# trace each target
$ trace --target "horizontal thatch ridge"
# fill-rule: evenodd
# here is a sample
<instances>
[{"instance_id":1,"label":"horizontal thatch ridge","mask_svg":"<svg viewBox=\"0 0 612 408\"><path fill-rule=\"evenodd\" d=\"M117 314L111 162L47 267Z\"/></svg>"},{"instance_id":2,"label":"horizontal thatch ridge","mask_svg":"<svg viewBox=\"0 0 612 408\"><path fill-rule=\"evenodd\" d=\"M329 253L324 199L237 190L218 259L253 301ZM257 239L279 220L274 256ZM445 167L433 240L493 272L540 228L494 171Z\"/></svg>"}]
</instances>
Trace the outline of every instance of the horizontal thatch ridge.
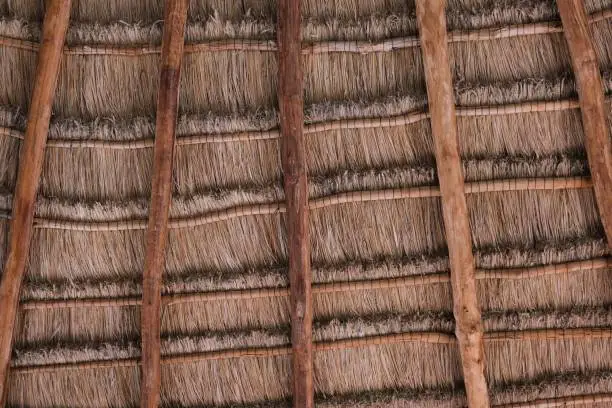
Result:
<instances>
[{"instance_id":1,"label":"horizontal thatch ridge","mask_svg":"<svg viewBox=\"0 0 612 408\"><path fill-rule=\"evenodd\" d=\"M529 382L518 382L495 386L490 390L491 402L496 405L517 402L527 402L541 399L603 392L607 392L612 384L612 371L598 371L586 373L579 372L557 374L553 373L534 379ZM350 395L319 397L316 402L318 407L335 408L359 407L360 408L385 406L391 408L410 406L416 408L433 408L441 405L454 408L466 407L465 393L460 384L453 388L383 390L376 392L359 393ZM275 402L240 406L241 408L290 407L290 402Z\"/></svg>"},{"instance_id":2,"label":"horizontal thatch ridge","mask_svg":"<svg viewBox=\"0 0 612 408\"><path fill-rule=\"evenodd\" d=\"M416 17L414 12L400 14L393 13L379 14L352 19L340 19L331 17L327 19L306 17L302 25L302 37L304 41L339 40L377 40L405 35L417 34ZM558 24L559 19L556 7L549 1L531 0L518 3L505 1L487 5L478 9L450 8L447 14L449 30L470 30L509 25L537 23L550 21ZM163 22L143 23L130 23L122 22L99 24L78 22L72 23L67 35L67 45L90 45L94 44L119 45L160 44ZM241 20L227 20L217 12L206 16L191 16L186 28L186 42L238 38L249 39L275 39L275 21L257 18L247 15ZM40 24L35 22L6 18L0 21L0 35L37 41L40 37Z\"/></svg>"},{"instance_id":3,"label":"horizontal thatch ridge","mask_svg":"<svg viewBox=\"0 0 612 408\"><path fill-rule=\"evenodd\" d=\"M475 251L476 266L484 269L515 268L585 260L607 256L609 252L605 239L584 237L570 241L555 243L544 243L533 248L496 248L486 251ZM426 255L396 259L391 257L361 262L355 261L334 265L313 265L313 283L323 283L392 278L432 274L448 271L448 258L442 254L437 256ZM183 294L214 291L241 290L264 288L282 288L289 284L285 265L272 268L234 272L213 271L205 274L200 272L189 275L185 274L165 281L162 291L166 295ZM24 284L22 291L22 301L32 300L116 298L142 295L141 282L137 280L125 279L113 281L106 279L102 281L89 280L85 281L31 281Z\"/></svg>"},{"instance_id":4,"label":"horizontal thatch ridge","mask_svg":"<svg viewBox=\"0 0 612 408\"><path fill-rule=\"evenodd\" d=\"M458 106L472 107L497 105L537 101L552 101L576 96L575 85L571 76L566 75L554 78L527 78L519 81L504 83L481 84L458 81L455 85L456 102ZM59 118L55 117L50 127L49 140L97 140L118 141L141 140L154 137L154 119L145 117L126 119L102 117L92 121L84 121L77 118ZM318 103L306 107L305 116L307 124L346 119L355 119L394 116L422 109L426 106L426 95L398 95L376 100L353 101L349 100ZM206 114L183 114L179 119L177 126L177 135L212 134L269 130L278 127L277 111L260 109L255 111L220 116L211 112ZM25 131L26 121L25 113L15 108L5 106L0 108L0 126ZM612 74L608 71L604 71L604 91L608 93L612 92Z\"/></svg>"},{"instance_id":5,"label":"horizontal thatch ridge","mask_svg":"<svg viewBox=\"0 0 612 408\"><path fill-rule=\"evenodd\" d=\"M364 192L377 190L429 186L437 184L436 168L432 166L405 167L382 169L344 170L335 174L312 176L309 183L310 199L316 199L356 191ZM571 177L585 177L589 175L588 164L585 157L572 157L559 155L546 157L504 157L489 159L475 159L462 161L467 181L497 180L506 179L555 177L561 179ZM219 188L194 194L173 196L170 218L185 218L201 216L208 213L242 206L275 203L284 201L283 182L279 180L272 184ZM128 200L83 201L42 196L37 199L36 216L42 219L91 222L109 222L125 220L147 219L149 201L148 197L135 198ZM0 212L4 212L8 218L12 203L12 196L10 192L0 190Z\"/></svg>"},{"instance_id":6,"label":"horizontal thatch ridge","mask_svg":"<svg viewBox=\"0 0 612 408\"><path fill-rule=\"evenodd\" d=\"M435 332L452 334L454 330L454 321L451 314L443 313L427 313L424 312L412 315L366 316L359 318L341 318L328 321L316 322L313 329L313 337L316 342L334 341L402 333ZM570 310L544 310L483 313L483 323L486 331L496 332L553 329L603 328L612 326L612 306L599 308L577 308ZM209 333L199 336L167 337L162 340L162 355L168 356L247 348L260 348L290 345L288 328L275 328L267 330L253 330L224 333ZM109 344L72 344L16 349L13 366L37 366L94 361L117 360L140 357L140 349L135 342Z\"/></svg>"}]
</instances>

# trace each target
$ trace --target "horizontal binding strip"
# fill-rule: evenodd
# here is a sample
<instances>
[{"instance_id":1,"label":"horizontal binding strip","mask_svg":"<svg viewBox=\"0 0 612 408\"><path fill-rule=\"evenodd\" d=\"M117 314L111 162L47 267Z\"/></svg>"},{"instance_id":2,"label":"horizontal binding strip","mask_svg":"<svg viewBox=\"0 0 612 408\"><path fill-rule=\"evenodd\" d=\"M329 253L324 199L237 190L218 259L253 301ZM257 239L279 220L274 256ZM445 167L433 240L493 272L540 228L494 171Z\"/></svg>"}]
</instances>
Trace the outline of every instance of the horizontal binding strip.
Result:
<instances>
[{"instance_id":1,"label":"horizontal binding strip","mask_svg":"<svg viewBox=\"0 0 612 408\"><path fill-rule=\"evenodd\" d=\"M465 183L465 190L466 194L474 194L492 192L579 189L592 188L591 179L584 177L559 177L557 178L534 178L497 180ZM309 209L314 210L349 203L356 203L414 198L440 197L440 191L438 186L421 187L351 192L337 194L315 199L309 201ZM169 229L176 229L194 227L245 216L281 214L286 211L284 202L277 203L246 205L208 213L204 215L170 220ZM146 229L147 219L101 222L55 220L37 217L34 221L34 227L40 229L54 229L97 232L102 231L117 231L140 230Z\"/></svg>"},{"instance_id":2,"label":"horizontal binding strip","mask_svg":"<svg viewBox=\"0 0 612 408\"><path fill-rule=\"evenodd\" d=\"M362 53L387 52L402 49L420 47L419 36L393 38L377 42L365 41L328 41L302 45L302 54L307 55L342 52L347 53ZM459 31L449 32L448 39L449 43L484 41L515 37L559 33L563 32L560 21L548 22L526 24L466 31ZM256 52L278 52L277 42L271 40L230 39L189 44L185 44L184 53L235 51ZM134 57L161 53L161 47L157 45L127 46L81 45L64 47L64 53L68 55L108 55ZM0 37L0 46L15 48L33 52L37 52L39 48L39 43L32 41L7 37ZM612 18L612 10L604 10L590 15L589 22L594 23Z\"/></svg>"},{"instance_id":3,"label":"horizontal binding strip","mask_svg":"<svg viewBox=\"0 0 612 408\"><path fill-rule=\"evenodd\" d=\"M411 342L446 345L456 345L456 337L451 334L435 332L414 332L408 333L392 334L314 343L315 352L354 349L373 346L398 344ZM548 329L521 331L505 331L484 333L484 342L546 340L589 339L605 339L612 338L612 329L590 328L592 329ZM265 347L222 350L162 357L162 364L169 365L188 364L205 361L240 358L255 358L285 356L291 355L291 346L278 346L276 347ZM80 363L65 363L48 365L13 367L11 372L23 374L53 372L61 370L72 370L135 367L141 364L137 357L119 360L79 362Z\"/></svg>"},{"instance_id":4,"label":"horizontal binding strip","mask_svg":"<svg viewBox=\"0 0 612 408\"><path fill-rule=\"evenodd\" d=\"M490 269L476 269L476 279L481 280L493 279L508 280L520 280L546 276L564 274L588 270L600 270L612 267L612 261L608 258L602 257L588 260L541 266L522 268ZM312 286L313 295L370 290L387 289L437 284L450 282L449 274L445 272L425 275L417 275L395 278L341 282L319 283ZM249 289L218 291L169 295L164 295L162 301L164 306L220 300L249 300L261 298L288 297L290 292L288 288L257 288ZM68 300L30 300L22 302L22 309L27 310L36 310L89 307L139 307L142 301L141 296L124 298L74 299Z\"/></svg>"},{"instance_id":5,"label":"horizontal binding strip","mask_svg":"<svg viewBox=\"0 0 612 408\"><path fill-rule=\"evenodd\" d=\"M429 119L429 112L411 112L406 114L388 117L343 120L339 120L309 124L304 126L304 134L314 134L329 131L397 127L412 124ZM566 100L533 102L479 107L457 107L456 114L460 117L493 116L528 113L561 111L580 108L578 100L566 99ZM176 145L181 146L215 143L221 143L244 142L280 139L279 129L218 134L199 134L187 136L177 136ZM152 148L154 144L154 138L133 141L73 140L50 140L46 143L48 148L92 148L126 150ZM23 139L23 133L9 128L0 128L0 135L6 136L18 139Z\"/></svg>"},{"instance_id":6,"label":"horizontal binding strip","mask_svg":"<svg viewBox=\"0 0 612 408\"><path fill-rule=\"evenodd\" d=\"M596 403L612 402L612 393L599 393L601 394L582 395L562 397L543 399L527 402L514 403L499 405L495 405L494 408L544 408L567 407L590 406Z\"/></svg>"}]
</instances>

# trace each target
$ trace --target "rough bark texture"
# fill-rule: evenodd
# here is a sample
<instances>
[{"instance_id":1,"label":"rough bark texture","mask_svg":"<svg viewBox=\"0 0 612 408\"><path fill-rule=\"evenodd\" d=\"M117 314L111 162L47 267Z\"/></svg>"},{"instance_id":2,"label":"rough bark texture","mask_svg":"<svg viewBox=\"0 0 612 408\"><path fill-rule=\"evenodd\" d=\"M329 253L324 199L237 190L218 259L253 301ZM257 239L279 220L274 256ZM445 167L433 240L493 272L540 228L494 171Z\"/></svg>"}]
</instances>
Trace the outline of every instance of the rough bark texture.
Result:
<instances>
[{"instance_id":1,"label":"rough bark texture","mask_svg":"<svg viewBox=\"0 0 612 408\"><path fill-rule=\"evenodd\" d=\"M303 136L303 80L300 33L301 7L300 0L287 0L278 2L279 86L279 99L283 173L287 208L287 223L291 301L291 335L293 354L292 386L294 407L313 407L312 308L309 222L307 177L305 143Z\"/></svg>"},{"instance_id":2,"label":"rough bark texture","mask_svg":"<svg viewBox=\"0 0 612 408\"><path fill-rule=\"evenodd\" d=\"M161 59L161 74L158 94L151 203L146 238L146 249L143 282L143 297L141 321L142 347L141 407L152 408L159 406L161 381L160 344L162 275L164 270L166 245L168 230L168 217L172 194L172 169L179 91L181 64L183 55L185 27L188 4L187 0L168 0L166 4Z\"/></svg>"},{"instance_id":3,"label":"rough bark texture","mask_svg":"<svg viewBox=\"0 0 612 408\"><path fill-rule=\"evenodd\" d=\"M598 61L590 31L587 14L582 0L558 0L558 7L571 57L578 90L587 153L590 170L594 185L596 199L609 246L612 248L612 142L606 120L605 103L601 76Z\"/></svg>"},{"instance_id":4,"label":"rough bark texture","mask_svg":"<svg viewBox=\"0 0 612 408\"><path fill-rule=\"evenodd\" d=\"M8 392L8 378L16 316L19 300L19 293L25 272L33 226L34 206L41 174L52 106L61 60L63 47L69 20L71 0L52 0L47 3L47 10L44 18L42 40L38 58L38 65L28 118L28 124L21 148L17 182L14 194L8 253L0 288L0 406L4 406Z\"/></svg>"},{"instance_id":5,"label":"rough bark texture","mask_svg":"<svg viewBox=\"0 0 612 408\"><path fill-rule=\"evenodd\" d=\"M458 145L456 120L451 73L449 64L445 15L445 0L418 0L417 5L417 15L421 39L432 131L435 147L445 229L450 261L454 316L456 321L456 334L459 344L468 403L471 408L489 407L488 391L484 371L483 330L480 311L476 294L475 268L469 219L464 189L464 182Z\"/></svg>"}]
</instances>

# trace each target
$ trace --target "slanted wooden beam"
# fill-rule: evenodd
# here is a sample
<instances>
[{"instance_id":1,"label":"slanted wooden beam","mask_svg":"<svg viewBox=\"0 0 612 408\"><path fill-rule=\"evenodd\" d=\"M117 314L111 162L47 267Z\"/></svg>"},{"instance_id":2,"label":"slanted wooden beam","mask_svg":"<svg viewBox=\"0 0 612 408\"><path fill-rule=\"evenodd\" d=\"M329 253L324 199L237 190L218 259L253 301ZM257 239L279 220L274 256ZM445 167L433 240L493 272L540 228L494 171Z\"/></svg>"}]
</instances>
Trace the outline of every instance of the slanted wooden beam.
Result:
<instances>
[{"instance_id":1,"label":"slanted wooden beam","mask_svg":"<svg viewBox=\"0 0 612 408\"><path fill-rule=\"evenodd\" d=\"M165 264L165 255L168 231L168 217L172 194L172 167L178 104L181 65L183 56L185 27L189 0L166 0L162 44L161 65L156 117L156 132L154 150L154 163L152 181L152 190L146 236L146 247L143 280L143 297L141 317L142 365L141 378L141 408L157 408L159 404L161 382L160 345L162 276Z\"/></svg>"},{"instance_id":2,"label":"slanted wooden beam","mask_svg":"<svg viewBox=\"0 0 612 408\"><path fill-rule=\"evenodd\" d=\"M564 34L568 44L577 85L585 139L585 144L592 180L593 180L596 200L609 247L612 248L612 141L610 137L608 128L602 82L598 61L590 31L588 17L582 0L558 0L558 7L564 30Z\"/></svg>"},{"instance_id":3,"label":"slanted wooden beam","mask_svg":"<svg viewBox=\"0 0 612 408\"><path fill-rule=\"evenodd\" d=\"M305 141L303 133L303 77L301 55L301 0L280 0L278 4L279 87L278 94L280 117L282 160L287 211L286 213L289 263L291 324L292 358L292 377L293 407L310 408L314 406L313 373L312 310L310 248L308 197Z\"/></svg>"},{"instance_id":4,"label":"slanted wooden beam","mask_svg":"<svg viewBox=\"0 0 612 408\"><path fill-rule=\"evenodd\" d=\"M71 0L48 0L43 24L42 37L36 74L26 130L21 148L17 180L14 194L7 256L0 286L0 408L5 405L8 392L8 378L16 316L19 300L19 293L25 272L32 234L35 202L41 174L53 100L62 56L62 52L69 20Z\"/></svg>"},{"instance_id":5,"label":"slanted wooden beam","mask_svg":"<svg viewBox=\"0 0 612 408\"><path fill-rule=\"evenodd\" d=\"M475 268L468 211L465 197L461 161L459 152L452 80L448 55L445 10L445 0L417 0L417 18L419 26L425 72L432 132L434 141L446 237L448 246L456 332L459 345L468 403L470 408L490 407L486 380L484 374L484 360L483 329L480 310L476 293Z\"/></svg>"}]
</instances>

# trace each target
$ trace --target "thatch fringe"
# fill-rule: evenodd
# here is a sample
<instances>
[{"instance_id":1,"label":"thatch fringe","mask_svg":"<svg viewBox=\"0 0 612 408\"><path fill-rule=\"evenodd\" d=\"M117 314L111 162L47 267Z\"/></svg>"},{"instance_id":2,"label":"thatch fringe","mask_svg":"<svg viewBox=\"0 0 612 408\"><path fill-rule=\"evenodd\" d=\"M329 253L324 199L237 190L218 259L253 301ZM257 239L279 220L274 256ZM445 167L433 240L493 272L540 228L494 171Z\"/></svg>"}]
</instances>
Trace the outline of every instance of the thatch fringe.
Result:
<instances>
[{"instance_id":1,"label":"thatch fringe","mask_svg":"<svg viewBox=\"0 0 612 408\"><path fill-rule=\"evenodd\" d=\"M487 337L490 342L510 339L515 335L509 333L525 331L533 335L540 336L541 330L553 329L564 329L566 335L577 336L581 330L594 329L612 325L612 306L604 307L576 308L565 310L503 311L483 313L483 324L487 331L494 332ZM454 333L454 321L451 313L441 312L422 312L414 314L377 315L315 322L313 336L318 343L394 334L427 332ZM166 356L182 355L212 351L253 348L285 346L290 344L288 327L281 327L274 329L208 333L200 336L177 336L165 337L162 341L162 354ZM84 344L58 344L15 349L13 367L74 363L90 361L119 360L140 357L140 348L136 340L122 343ZM517 338L526 339L518 333ZM593 331L594 335L602 332Z\"/></svg>"},{"instance_id":2,"label":"thatch fringe","mask_svg":"<svg viewBox=\"0 0 612 408\"><path fill-rule=\"evenodd\" d=\"M306 125L304 129L304 134L308 135L339 130L384 128L405 126L427 120L430 117L428 113L418 111L395 116L361 119L336 120L328 122L319 122ZM558 112L575 109L579 107L578 101L573 99L539 102L531 102L494 106L457 108L457 117L461 118L478 117L489 117L544 112ZM241 131L233 133L198 133L177 137L177 146L184 146L214 143L249 142L279 139L280 135L278 129L268 129L270 130ZM148 138L144 139L127 141L111 140L92 140L76 139L72 140L65 139L53 139L48 142L48 148L65 149L87 148L92 149L130 150L150 148L153 146L153 139ZM8 128L0 128L0 136L21 140L24 136L21 132ZM71 134L70 129L66 133Z\"/></svg>"},{"instance_id":3,"label":"thatch fringe","mask_svg":"<svg viewBox=\"0 0 612 408\"><path fill-rule=\"evenodd\" d=\"M302 40L306 42L320 42L302 47L305 54L334 52L381 52L419 46L418 36L405 37L416 33L416 20L414 14L374 16L359 20L308 20L302 27ZM555 9L546 4L540 4L540 8L525 9L521 6L503 7L481 14L451 12L447 17L451 31L449 35L449 42L480 41L529 35L547 34L563 32ZM121 23L112 23L105 25L78 23L71 26L67 39L66 54L79 55L113 55L136 56L160 52L162 25L154 23L149 25ZM237 50L248 51L276 51L274 24L270 21L249 18L239 21L222 20L217 14L204 21L192 21L187 26L185 52L203 52ZM2 19L0 23L0 45L36 52L40 35L39 26L22 20ZM601 10L589 16L592 24L612 17L612 10Z\"/></svg>"},{"instance_id":4,"label":"thatch fringe","mask_svg":"<svg viewBox=\"0 0 612 408\"><path fill-rule=\"evenodd\" d=\"M84 121L74 118L54 119L50 128L49 147L93 147L97 145L108 148L144 148L153 146L154 122L151 118L137 117L129 120L120 120L113 118L101 118L91 121ZM466 110L465 114L476 113L483 115L488 113L495 114L491 105L517 104L527 102L546 101L553 102L576 95L574 81L568 75L550 79L531 78L505 83L490 83L485 85L460 81L455 84L455 97L458 106L473 108L486 107L484 110ZM193 135L210 135L210 141L235 140L254 138L278 138L275 129L278 125L277 113L273 110L258 110L250 113L221 116L210 113L203 115L181 115L176 132L185 141L179 143L192 144L197 141ZM322 102L308 105L305 112L306 124L313 125L321 122L399 116L423 109L426 105L426 95L408 95L404 96L390 96L379 100ZM0 125L6 128L0 132L3 136L20 139L25 128L25 115L18 109L0 106ZM606 70L603 74L605 92L610 93L612 89L612 75ZM522 109L527 110L546 105L528 105ZM553 104L551 108L562 108L565 106ZM502 108L498 114L512 108Z\"/></svg>"},{"instance_id":5,"label":"thatch fringe","mask_svg":"<svg viewBox=\"0 0 612 408\"><path fill-rule=\"evenodd\" d=\"M536 378L528 382L523 381L494 387L491 391L491 396L496 408L508 408L507 404L521 404L509 406L515 408L549 408L557 402L579 406L574 403L582 401L588 404L593 398L602 399L612 383L612 371L595 371L586 373L572 373L553 374ZM359 393L349 393L337 395L328 395L320 394L315 397L316 406L322 408L346 408L350 407L371 408L383 406L393 408L397 408L409 406L413 408L460 408L466 405L464 392L459 386L447 387L409 389L408 388L375 390ZM291 408L291 400L286 400L272 400L245 404L235 403L222 405L226 408ZM198 405L188 405L193 408L210 408L218 405Z\"/></svg>"},{"instance_id":6,"label":"thatch fringe","mask_svg":"<svg viewBox=\"0 0 612 408\"><path fill-rule=\"evenodd\" d=\"M108 350L107 345L100 351L75 349L45 350L39 351L37 356L33 357L30 350L24 360L36 363L32 365L13 365L14 372L20 374L42 372L50 372L68 369L92 369L135 366L139 364L139 358L129 357L120 359L105 354ZM341 339L329 341L322 341L315 343L315 351L320 352L406 343L443 344L451 345L457 343L454 335L442 332L415 331ZM495 342L530 341L559 341L575 339L587 339L592 341L600 339L609 340L612 336L612 329L593 327L591 328L554 328L513 331L504 331L486 332L483 338L489 348ZM167 365L186 364L200 361L255 357L272 357L292 354L286 334L284 345L247 347L232 349L226 348L172 355L163 355L162 362ZM63 362L48 364L39 364L46 361L45 355L57 354ZM128 348L119 346L118 354L130 355L130 351L137 353L138 348L128 344ZM271 337L265 336L265 342L280 343L282 338L277 335ZM104 357L100 360L80 360L79 357ZM250 340L249 336L237 339L237 343ZM110 352L114 352L116 348L111 346Z\"/></svg>"},{"instance_id":7,"label":"thatch fringe","mask_svg":"<svg viewBox=\"0 0 612 408\"><path fill-rule=\"evenodd\" d=\"M584 237L563 242L552 242L531 246L509 247L475 251L476 265L482 269L497 269L542 266L550 264L585 261L606 256L610 253L603 238ZM318 264L313 269L313 281L317 283L325 283L374 279L398 278L410 276L432 274L449 270L446 255L432 255L424 254L421 256L396 258L391 256L367 261L352 261L336 264ZM167 277L162 293L170 295L215 291L272 288L282 288L288 285L285 266L279 265L278 267L236 272L227 272L182 274L174 277ZM123 297L140 295L140 280L120 279L106 279L102 281L73 279L49 281L34 280L24 284L22 300L69 299L111 297Z\"/></svg>"},{"instance_id":8,"label":"thatch fringe","mask_svg":"<svg viewBox=\"0 0 612 408\"><path fill-rule=\"evenodd\" d=\"M519 268L477 269L475 276L477 280L517 280L532 279L538 277L596 270L605 270L612 267L611 261L605 257L601 257L588 260L554 264L541 266ZM436 272L424 274L419 275L408 275L403 277L359 280L346 282L332 282L316 283L312 289L314 294L325 294L409 287L413 286L430 285L450 282L448 273ZM285 297L289 296L289 289L280 285L271 287L225 290L213 291L166 294L163 300L165 306L187 303L220 300L249 300L263 298ZM22 303L24 310L50 309L83 307L141 306L142 300L139 296L87 298L81 296L70 299L55 298L31 299ZM79 292L105 289L117 292L121 286L111 282L89 288L85 285ZM129 292L138 292L142 290L132 282L122 282L127 285ZM71 292L77 290L71 282Z\"/></svg>"},{"instance_id":9,"label":"thatch fringe","mask_svg":"<svg viewBox=\"0 0 612 408\"><path fill-rule=\"evenodd\" d=\"M436 169L432 166L408 167L410 166L365 170L345 170L327 175L311 176L309 180L309 198L314 199L352 191L368 191L372 190L427 186L436 184ZM585 157L547 156L533 157L502 157L494 159L476 159L463 161L463 170L467 181L471 181L521 178L525 177L540 178L571 178L588 176L588 164ZM39 196L36 207L36 216L40 218L79 221L115 221L123 219L147 218L149 201L144 197L127 200L86 201ZM244 205L270 203L283 201L284 197L280 181L266 186L246 185L235 188L221 188L189 194L174 196L170 213L171 218L182 218ZM8 218L12 203L12 193L0 191L0 219L4 210Z\"/></svg>"},{"instance_id":10,"label":"thatch fringe","mask_svg":"<svg viewBox=\"0 0 612 408\"><path fill-rule=\"evenodd\" d=\"M569 403L573 399L578 401L582 398L587 401L590 395L584 394L598 395L608 392L609 388L612 383L612 372L603 370L584 373L573 372L558 374L553 373L526 381L509 383L492 387L491 392L491 398L495 408L509 404L517 403L521 407L540 408L551 407L551 405L536 405L544 399L562 402L564 398ZM383 406L393 408L397 408L409 406L416 408L433 408L437 407L452 408L464 407L466 403L464 392L461 388L440 388L421 390L399 389L333 396L320 396L316 401L318 407L331 408L338 408L357 407L362 408ZM259 404L233 406L237 408L290 407L288 403L276 401Z\"/></svg>"},{"instance_id":11,"label":"thatch fringe","mask_svg":"<svg viewBox=\"0 0 612 408\"><path fill-rule=\"evenodd\" d=\"M586 261L607 256L610 252L604 239L587 237L564 242L548 243L531 247L509 247L475 252L476 264L481 269L496 269L530 267L562 263ZM446 255L421 255L423 256L397 258L389 257L368 261L352 261L340 264L316 265L313 269L313 282L318 283L326 283L348 281L361 281L369 279L386 279L433 274L449 270ZM228 272L183 274L175 277L167 277L162 292L166 295L174 295L201 292L239 290L286 287L288 283L285 266L273 268L235 272ZM37 280L23 283L22 301L45 300L78 299L137 296L141 294L140 279L101 280L69 280L43 281Z\"/></svg>"},{"instance_id":12,"label":"thatch fringe","mask_svg":"<svg viewBox=\"0 0 612 408\"><path fill-rule=\"evenodd\" d=\"M162 394L171 395L176 389L184 389L185 381L206 387L211 382L221 388L207 389L206 397L195 392L185 396L189 401L182 402L181 406L200 407L219 406L248 408L263 407L289 407L288 392L279 392L278 386L288 390L288 384L280 380L268 383L267 374L275 374L275 378L288 378L289 372L283 369L269 367L277 364L288 365L288 361L281 362L278 357L266 358L248 358L228 361L232 369L221 360L210 362L211 366L198 364L180 366L173 370L171 366L166 366L165 371L169 380L162 387ZM459 408L466 405L459 379L451 371L448 378L454 379L449 382L419 382L402 380L394 386L393 382L377 387L367 386L360 377L346 379L359 384L358 391L329 392L327 385L321 383L316 401L319 407L403 407L407 406L424 408L445 407ZM612 376L609 369L572 371L562 373L555 371L518 381L511 381L492 387L493 403L498 404L608 392ZM59 387L65 380L73 384L85 381L86 387L76 395L72 393L55 394L43 400L47 403L51 401L66 404L77 401L84 404L101 401L109 405L137 401L137 396L130 395L129 391L122 393L110 393L113 397L108 400L108 395L103 392L112 382L124 384L133 376L137 379L137 371L132 368L89 370L67 370L26 375L14 375L13 381L33 391L40 380L50 387ZM398 357L415 354L408 344L389 356L390 349L380 346L343 352L326 353L326 359L336 360L340 357L344 358L344 374L356 375L351 370L363 368L363 365L353 366L356 358L360 358L377 366L376 359ZM267 386L265 395L251 392L251 388L240 382L241 378L232 376L225 381L232 391L242 394L226 402L221 395L208 393L224 389L223 379L213 375L217 369L224 378L228 369L237 376L243 373L255 371ZM430 349L425 344L415 345L419 347L421 358L425 352L435 360L435 355L449 357L453 354L441 346ZM25 393L13 396L11 400L18 405L28 401L33 406L45 406L41 399L31 398L37 394ZM196 375L203 372L210 373L204 382L195 380ZM319 361L321 369L334 370L336 366ZM447 371L450 367L436 366L436 370ZM407 367L410 372L409 377L418 373Z\"/></svg>"},{"instance_id":13,"label":"thatch fringe","mask_svg":"<svg viewBox=\"0 0 612 408\"><path fill-rule=\"evenodd\" d=\"M378 259L389 256L417 256L425 253L438 254L445 250L445 244L438 198L374 201L330 207L312 212L313 248L313 262L326 264L358 259ZM587 236L599 237L602 233L591 189L555 190L496 192L468 196L473 222L478 233L474 240L480 248L496 248L510 246L532 246L539 242L559 242ZM286 262L285 231L282 225L282 215L258 215L230 219L223 222L210 223L197 228L171 229L166 268L167 274L174 275L196 271L242 271L246 269L277 265ZM45 229L35 229L35 238L29 270L32 277L69 277L73 279L128 276L138 275L144 244L142 230L97 232L96 233ZM552 217L554 222L540 223L541 216ZM348 227L330 230L327 226L332 223ZM364 234L375 234L376 239L363 240ZM236 235L247 238L236 241ZM498 224L500 217L506 222ZM99 249L92 253L91 248Z\"/></svg>"},{"instance_id":14,"label":"thatch fringe","mask_svg":"<svg viewBox=\"0 0 612 408\"><path fill-rule=\"evenodd\" d=\"M465 183L465 194L471 194L518 191L558 190L588 189L592 187L591 179L583 177L567 177L565 178L547 178L513 179L472 182ZM412 188L346 192L311 200L308 204L310 209L314 210L343 204L393 200L439 197L441 193L438 186L425 186ZM240 217L259 215L272 215L286 212L286 205L282 202L275 202L235 207L201 215L170 220L169 229L189 228L228 220ZM35 218L34 227L38 229L54 229L76 231L125 231L146 229L146 219L140 219L96 222L59 220L40 218Z\"/></svg>"},{"instance_id":15,"label":"thatch fringe","mask_svg":"<svg viewBox=\"0 0 612 408\"><path fill-rule=\"evenodd\" d=\"M302 41L325 40L367 40L371 41L417 33L415 13L385 15L377 14L356 19L322 18L308 18L302 25ZM556 10L547 2L533 3L529 8L512 4L501 4L491 9L481 9L476 13L471 13L464 10L449 10L448 16L449 26L458 29L471 30L506 25L521 25L559 19ZM110 45L161 44L162 24L156 23L151 24L135 23L131 24L127 22L99 24L77 22L71 25L66 41L70 45L88 45L101 43ZM200 41L232 38L275 39L275 27L273 21L255 18L247 15L241 20L226 20L217 12L205 18L192 17L187 26L186 41L191 43ZM38 24L19 19L6 19L0 20L0 36L38 41L40 37L40 28Z\"/></svg>"}]
</instances>

